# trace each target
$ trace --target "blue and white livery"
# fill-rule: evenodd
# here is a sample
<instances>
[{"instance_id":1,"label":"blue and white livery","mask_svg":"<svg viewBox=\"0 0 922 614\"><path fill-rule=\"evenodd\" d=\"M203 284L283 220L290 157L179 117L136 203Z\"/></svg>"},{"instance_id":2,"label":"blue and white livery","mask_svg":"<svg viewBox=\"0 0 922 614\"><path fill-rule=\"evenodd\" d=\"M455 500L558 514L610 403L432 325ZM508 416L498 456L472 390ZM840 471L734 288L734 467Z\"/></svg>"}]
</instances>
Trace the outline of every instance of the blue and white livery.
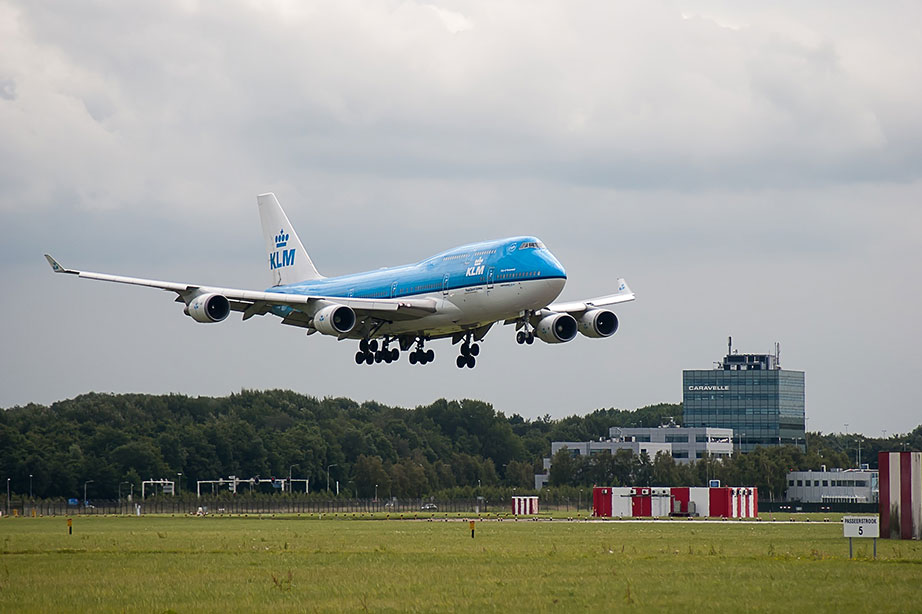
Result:
<instances>
[{"instance_id":1,"label":"blue and white livery","mask_svg":"<svg viewBox=\"0 0 922 614\"><path fill-rule=\"evenodd\" d=\"M450 338L453 344L461 344L456 366L474 368L480 342L495 323L515 324L517 343L531 345L536 337L547 343L570 342L579 333L592 338L610 337L618 328L618 317L606 307L635 299L624 279L618 279L618 292L588 300L554 303L566 284L566 271L539 239L526 235L460 246L413 264L330 278L323 277L317 270L273 193L258 195L258 204L273 286L263 292L134 278L67 269L49 255L44 255L54 271L92 279L158 288L178 293L177 302L185 303L184 312L199 323L223 322L231 311L242 312L243 319L269 314L277 315L283 324L305 328L308 335L316 333L360 341L355 359L358 364L391 363L399 358L400 351L409 351L410 364L425 364L434 360L434 351L425 347L427 340Z\"/></svg>"}]
</instances>

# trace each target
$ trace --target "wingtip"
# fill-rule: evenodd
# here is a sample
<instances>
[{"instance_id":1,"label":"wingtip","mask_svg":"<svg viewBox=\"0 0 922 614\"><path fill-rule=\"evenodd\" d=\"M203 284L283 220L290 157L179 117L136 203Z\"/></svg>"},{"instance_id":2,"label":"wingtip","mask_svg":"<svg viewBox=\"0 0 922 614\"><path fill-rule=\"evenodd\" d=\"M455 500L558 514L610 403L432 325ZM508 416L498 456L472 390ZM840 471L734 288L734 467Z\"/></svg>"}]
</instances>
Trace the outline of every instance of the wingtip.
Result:
<instances>
[{"instance_id":1,"label":"wingtip","mask_svg":"<svg viewBox=\"0 0 922 614\"><path fill-rule=\"evenodd\" d=\"M53 257L49 254L44 254L44 256L55 273L61 273L74 274L78 275L81 273L79 271L68 269L64 267Z\"/></svg>"},{"instance_id":2,"label":"wingtip","mask_svg":"<svg viewBox=\"0 0 922 614\"><path fill-rule=\"evenodd\" d=\"M46 253L44 256L54 272L67 272L51 255Z\"/></svg>"}]
</instances>

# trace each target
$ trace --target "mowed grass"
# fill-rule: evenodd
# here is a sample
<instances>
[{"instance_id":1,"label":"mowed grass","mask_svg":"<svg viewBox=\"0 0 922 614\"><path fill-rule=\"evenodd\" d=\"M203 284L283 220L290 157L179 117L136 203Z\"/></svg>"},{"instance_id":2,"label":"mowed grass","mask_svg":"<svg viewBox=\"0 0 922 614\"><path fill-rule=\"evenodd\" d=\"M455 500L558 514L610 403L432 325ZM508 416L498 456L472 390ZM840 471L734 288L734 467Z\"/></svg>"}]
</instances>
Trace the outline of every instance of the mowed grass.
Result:
<instances>
[{"instance_id":1,"label":"mowed grass","mask_svg":"<svg viewBox=\"0 0 922 614\"><path fill-rule=\"evenodd\" d=\"M922 543L879 540L877 561L871 559L871 540L855 540L857 560L848 560L848 544L838 523L746 523L711 521L656 522L478 521L474 540L466 522L284 518L156 517L76 517L72 536L63 518L0 519L0 612L338 612L342 611L405 612L609 611L626 609L640 611L875 611L909 612L922 610Z\"/></svg>"}]
</instances>

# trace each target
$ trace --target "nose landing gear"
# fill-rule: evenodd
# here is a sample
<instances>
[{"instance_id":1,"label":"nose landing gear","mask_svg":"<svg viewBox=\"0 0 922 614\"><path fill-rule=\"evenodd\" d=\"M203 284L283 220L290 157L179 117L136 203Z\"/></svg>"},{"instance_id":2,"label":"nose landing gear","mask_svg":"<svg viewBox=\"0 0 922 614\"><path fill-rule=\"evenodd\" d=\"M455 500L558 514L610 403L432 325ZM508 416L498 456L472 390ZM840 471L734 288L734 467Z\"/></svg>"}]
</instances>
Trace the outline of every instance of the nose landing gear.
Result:
<instances>
[{"instance_id":1,"label":"nose landing gear","mask_svg":"<svg viewBox=\"0 0 922 614\"><path fill-rule=\"evenodd\" d=\"M519 331L516 335L516 340L518 344L533 344L535 336L532 331Z\"/></svg>"},{"instance_id":2,"label":"nose landing gear","mask_svg":"<svg viewBox=\"0 0 922 614\"><path fill-rule=\"evenodd\" d=\"M530 345L534 343L535 336L534 331L530 328L528 314L526 316L519 320L516 326L517 331L516 336L516 342L519 344L526 344Z\"/></svg>"}]
</instances>

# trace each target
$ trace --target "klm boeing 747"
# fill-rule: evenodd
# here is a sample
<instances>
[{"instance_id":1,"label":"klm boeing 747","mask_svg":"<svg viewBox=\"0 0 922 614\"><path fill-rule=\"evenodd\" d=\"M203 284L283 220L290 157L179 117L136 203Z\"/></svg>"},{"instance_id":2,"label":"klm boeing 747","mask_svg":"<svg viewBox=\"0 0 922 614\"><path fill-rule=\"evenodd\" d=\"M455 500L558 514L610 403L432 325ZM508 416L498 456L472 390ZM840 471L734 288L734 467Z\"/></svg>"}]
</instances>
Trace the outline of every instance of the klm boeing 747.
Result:
<instances>
[{"instance_id":1,"label":"klm boeing 747","mask_svg":"<svg viewBox=\"0 0 922 614\"><path fill-rule=\"evenodd\" d=\"M456 366L473 368L480 351L479 343L496 322L514 325L518 344L532 344L536 338L548 343L568 343L580 333L591 338L611 337L618 328L618 317L606 307L635 299L623 278L617 280L618 292L588 300L554 303L565 286L566 274L562 265L537 237L522 236L460 246L414 264L331 278L320 276L274 194L268 193L257 197L273 286L262 292L126 277L64 268L51 255L44 255L54 271L91 279L157 288L177 293L176 301L185 304L184 313L200 324L225 321L231 311L242 312L243 320L268 314L278 316L283 324L304 328L308 335L316 333L359 341L356 364L390 363L399 359L400 351L409 351L410 364L426 364L434 360L434 350L424 347L429 340L448 338L460 346Z\"/></svg>"}]
</instances>

